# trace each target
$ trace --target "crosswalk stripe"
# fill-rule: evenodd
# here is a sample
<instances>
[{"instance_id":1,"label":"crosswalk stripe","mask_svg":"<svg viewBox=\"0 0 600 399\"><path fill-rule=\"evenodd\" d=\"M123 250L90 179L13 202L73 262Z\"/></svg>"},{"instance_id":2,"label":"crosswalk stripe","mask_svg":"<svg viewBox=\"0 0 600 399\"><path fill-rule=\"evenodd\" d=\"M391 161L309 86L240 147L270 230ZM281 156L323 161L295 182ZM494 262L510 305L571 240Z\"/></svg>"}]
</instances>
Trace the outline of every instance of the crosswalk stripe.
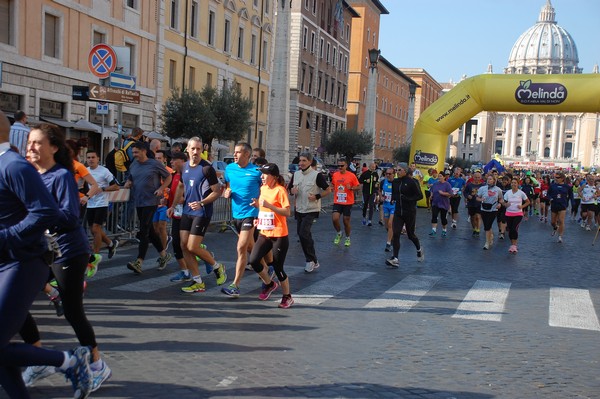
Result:
<instances>
[{"instance_id":1,"label":"crosswalk stripe","mask_svg":"<svg viewBox=\"0 0 600 399\"><path fill-rule=\"evenodd\" d=\"M176 286L177 283L174 283L169 280L172 275L165 275L157 277L149 278L122 285L110 288L116 290L132 292L149 293L164 288ZM289 276L293 276L302 273L304 268L299 266L286 266L284 269ZM234 266L227 270L228 276L228 282L232 281L235 274ZM243 278L257 278L257 274L252 271L246 271ZM203 265L200 266L200 271L204 280L213 278L214 274L208 276L204 275ZM207 287L206 292L214 290L220 290L222 286L217 286L214 285ZM261 285L257 280L257 285L249 285L252 290Z\"/></svg>"},{"instance_id":2,"label":"crosswalk stripe","mask_svg":"<svg viewBox=\"0 0 600 399\"><path fill-rule=\"evenodd\" d=\"M473 286L469 291L455 313L452 317L466 319L490 321L501 321L504 311L504 307L511 284L502 282L477 280Z\"/></svg>"},{"instance_id":3,"label":"crosswalk stripe","mask_svg":"<svg viewBox=\"0 0 600 399\"><path fill-rule=\"evenodd\" d=\"M442 278L439 276L415 275L409 275L377 298L371 301L364 306L365 308L378 309L386 308L395 310L401 313L407 312L418 303L421 298Z\"/></svg>"},{"instance_id":4,"label":"crosswalk stripe","mask_svg":"<svg viewBox=\"0 0 600 399\"><path fill-rule=\"evenodd\" d=\"M293 295L295 303L306 305L319 305L338 294L348 289L367 278L375 274L374 272L342 271L319 281L299 291Z\"/></svg>"},{"instance_id":5,"label":"crosswalk stripe","mask_svg":"<svg viewBox=\"0 0 600 399\"><path fill-rule=\"evenodd\" d=\"M550 290L549 313L549 325L555 327L560 327L600 331L600 324L591 299L589 291L584 289L579 289L552 287Z\"/></svg>"}]
</instances>

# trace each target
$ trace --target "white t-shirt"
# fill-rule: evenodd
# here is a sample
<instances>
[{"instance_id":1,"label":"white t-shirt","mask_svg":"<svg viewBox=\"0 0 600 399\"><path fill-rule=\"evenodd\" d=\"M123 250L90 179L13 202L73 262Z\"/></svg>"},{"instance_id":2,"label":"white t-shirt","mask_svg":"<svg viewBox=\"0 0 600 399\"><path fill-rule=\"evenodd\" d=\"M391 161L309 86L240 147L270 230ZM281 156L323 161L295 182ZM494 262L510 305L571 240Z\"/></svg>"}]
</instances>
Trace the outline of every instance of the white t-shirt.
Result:
<instances>
[{"instance_id":1,"label":"white t-shirt","mask_svg":"<svg viewBox=\"0 0 600 399\"><path fill-rule=\"evenodd\" d=\"M523 204L527 199L527 195L522 191L520 189L515 192L511 189L504 194L504 199L507 203L506 216L523 216L523 210L517 207Z\"/></svg>"},{"instance_id":2,"label":"white t-shirt","mask_svg":"<svg viewBox=\"0 0 600 399\"><path fill-rule=\"evenodd\" d=\"M92 176L96 181L100 188L105 188L109 187L111 182L115 180L114 176L112 174L108 169L101 165L98 165L95 169L87 168ZM100 192L89 199L87 205L88 208L95 208L108 207L108 195L104 192Z\"/></svg>"},{"instance_id":3,"label":"white t-shirt","mask_svg":"<svg viewBox=\"0 0 600 399\"><path fill-rule=\"evenodd\" d=\"M582 190L582 196L581 194L582 199L581 204L596 204L595 193L596 195L596 187L592 185L587 184Z\"/></svg>"}]
</instances>

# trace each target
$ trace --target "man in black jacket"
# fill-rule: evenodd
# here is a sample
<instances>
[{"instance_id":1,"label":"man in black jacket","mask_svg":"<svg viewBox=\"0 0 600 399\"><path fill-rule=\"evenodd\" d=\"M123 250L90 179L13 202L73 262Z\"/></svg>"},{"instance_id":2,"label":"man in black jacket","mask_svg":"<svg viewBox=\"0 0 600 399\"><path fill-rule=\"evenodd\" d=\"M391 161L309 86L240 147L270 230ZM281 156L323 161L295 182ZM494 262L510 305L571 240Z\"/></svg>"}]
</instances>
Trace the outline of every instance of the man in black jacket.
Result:
<instances>
[{"instance_id":1,"label":"man in black jacket","mask_svg":"<svg viewBox=\"0 0 600 399\"><path fill-rule=\"evenodd\" d=\"M423 198L419 182L412 177L412 172L405 163L398 164L397 173L398 177L392 182L392 201L395 205L395 209L393 225L393 236L392 240L393 250L393 256L386 260L386 265L393 267L399 267L399 263L398 256L400 248L400 237L403 226L406 226L407 237L413 242L417 250L417 261L422 262L424 259L424 251L415 233L417 201Z\"/></svg>"},{"instance_id":2,"label":"man in black jacket","mask_svg":"<svg viewBox=\"0 0 600 399\"><path fill-rule=\"evenodd\" d=\"M372 163L369 169L362 173L359 178L359 183L362 183L363 199L362 215L363 217L362 224L365 225L372 226L372 221L375 204L375 198L379 188L379 175L376 170L376 164ZM368 210L368 220L367 217L367 208Z\"/></svg>"}]
</instances>

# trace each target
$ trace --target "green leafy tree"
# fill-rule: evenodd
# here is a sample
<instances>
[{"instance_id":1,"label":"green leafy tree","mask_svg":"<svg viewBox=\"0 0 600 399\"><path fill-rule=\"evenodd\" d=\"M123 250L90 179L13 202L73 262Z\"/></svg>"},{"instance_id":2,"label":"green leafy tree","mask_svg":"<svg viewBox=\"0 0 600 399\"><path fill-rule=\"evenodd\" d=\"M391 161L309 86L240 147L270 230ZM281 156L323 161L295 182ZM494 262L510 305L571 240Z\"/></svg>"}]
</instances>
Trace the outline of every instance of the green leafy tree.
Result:
<instances>
[{"instance_id":1,"label":"green leafy tree","mask_svg":"<svg viewBox=\"0 0 600 399\"><path fill-rule=\"evenodd\" d=\"M340 155L346 158L350 163L356 155L368 154L371 150L373 146L373 137L367 132L359 132L355 130L337 130L327 137L324 141L323 145L328 154L333 154Z\"/></svg>"},{"instance_id":2,"label":"green leafy tree","mask_svg":"<svg viewBox=\"0 0 600 399\"><path fill-rule=\"evenodd\" d=\"M402 162L409 163L411 143L405 143L397 147L393 152L393 157L394 161L398 162Z\"/></svg>"},{"instance_id":3,"label":"green leafy tree","mask_svg":"<svg viewBox=\"0 0 600 399\"><path fill-rule=\"evenodd\" d=\"M200 91L186 89L182 90L173 90L171 96L164 104L161 117L162 127L162 133L172 138L200 136L204 143L211 144L213 139L239 141L246 133L251 124L251 113L254 103L248 98L243 97L238 86L234 84L229 87L225 87L220 91L207 85Z\"/></svg>"}]
</instances>

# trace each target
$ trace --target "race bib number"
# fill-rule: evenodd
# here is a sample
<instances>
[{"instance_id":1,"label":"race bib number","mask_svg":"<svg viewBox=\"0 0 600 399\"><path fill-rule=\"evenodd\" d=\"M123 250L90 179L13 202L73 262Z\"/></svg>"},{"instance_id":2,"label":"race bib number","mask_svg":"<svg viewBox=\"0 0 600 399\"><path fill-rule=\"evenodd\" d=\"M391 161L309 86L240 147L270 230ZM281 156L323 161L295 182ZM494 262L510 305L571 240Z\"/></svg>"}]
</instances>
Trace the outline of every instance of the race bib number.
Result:
<instances>
[{"instance_id":1,"label":"race bib number","mask_svg":"<svg viewBox=\"0 0 600 399\"><path fill-rule=\"evenodd\" d=\"M458 188L454 188L453 186L452 191L452 192L454 196L459 195L460 189Z\"/></svg>"},{"instance_id":2,"label":"race bib number","mask_svg":"<svg viewBox=\"0 0 600 399\"><path fill-rule=\"evenodd\" d=\"M390 192L385 192L384 195L384 201L389 203L390 202L392 201L392 193Z\"/></svg>"},{"instance_id":3,"label":"race bib number","mask_svg":"<svg viewBox=\"0 0 600 399\"><path fill-rule=\"evenodd\" d=\"M338 203L346 203L347 201L347 193L345 192L338 192L336 198Z\"/></svg>"},{"instance_id":4,"label":"race bib number","mask_svg":"<svg viewBox=\"0 0 600 399\"><path fill-rule=\"evenodd\" d=\"M258 217L257 229L262 230L274 230L275 228L275 216L274 212L268 211L260 211Z\"/></svg>"},{"instance_id":5,"label":"race bib number","mask_svg":"<svg viewBox=\"0 0 600 399\"><path fill-rule=\"evenodd\" d=\"M590 202L592 201L594 196L592 195L594 194L584 194L583 197L584 202Z\"/></svg>"},{"instance_id":6,"label":"race bib number","mask_svg":"<svg viewBox=\"0 0 600 399\"><path fill-rule=\"evenodd\" d=\"M542 190L542 194L541 192L542 197L546 197L547 195L547 190Z\"/></svg>"},{"instance_id":7,"label":"race bib number","mask_svg":"<svg viewBox=\"0 0 600 399\"><path fill-rule=\"evenodd\" d=\"M173 216L178 218L182 218L181 217L183 213L183 204L177 204L174 209L174 211Z\"/></svg>"}]
</instances>

